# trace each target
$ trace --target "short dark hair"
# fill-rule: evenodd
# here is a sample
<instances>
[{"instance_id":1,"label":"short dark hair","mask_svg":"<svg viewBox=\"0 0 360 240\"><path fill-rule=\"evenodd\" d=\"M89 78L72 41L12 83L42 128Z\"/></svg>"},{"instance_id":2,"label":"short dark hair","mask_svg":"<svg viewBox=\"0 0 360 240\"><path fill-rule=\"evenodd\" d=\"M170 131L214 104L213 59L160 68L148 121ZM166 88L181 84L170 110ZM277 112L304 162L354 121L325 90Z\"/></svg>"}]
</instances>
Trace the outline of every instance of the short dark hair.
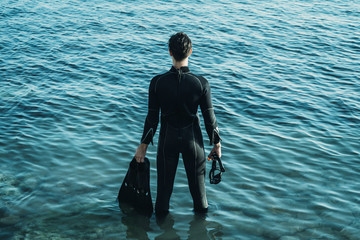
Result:
<instances>
[{"instance_id":1,"label":"short dark hair","mask_svg":"<svg viewBox=\"0 0 360 240\"><path fill-rule=\"evenodd\" d=\"M168 47L176 61L180 61L184 59L189 56L190 52L192 48L192 43L190 38L183 32L179 32L171 36L168 42Z\"/></svg>"}]
</instances>

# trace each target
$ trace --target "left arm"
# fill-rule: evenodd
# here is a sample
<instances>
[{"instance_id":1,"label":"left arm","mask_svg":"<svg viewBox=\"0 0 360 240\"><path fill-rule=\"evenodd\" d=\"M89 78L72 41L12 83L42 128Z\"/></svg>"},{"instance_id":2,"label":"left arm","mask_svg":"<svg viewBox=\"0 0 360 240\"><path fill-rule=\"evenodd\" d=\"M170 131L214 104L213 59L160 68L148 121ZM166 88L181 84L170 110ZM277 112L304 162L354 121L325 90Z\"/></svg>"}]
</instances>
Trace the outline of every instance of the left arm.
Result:
<instances>
[{"instance_id":1,"label":"left arm","mask_svg":"<svg viewBox=\"0 0 360 240\"><path fill-rule=\"evenodd\" d=\"M155 90L156 80L154 77L151 81L149 88L148 101L148 113L145 121L144 126L143 134L141 139L141 143L137 149L135 154L135 158L137 162L143 162L146 154L147 148L150 142L153 143L153 137L155 134L158 125L159 119L159 112L160 108L157 97L156 96Z\"/></svg>"}]
</instances>

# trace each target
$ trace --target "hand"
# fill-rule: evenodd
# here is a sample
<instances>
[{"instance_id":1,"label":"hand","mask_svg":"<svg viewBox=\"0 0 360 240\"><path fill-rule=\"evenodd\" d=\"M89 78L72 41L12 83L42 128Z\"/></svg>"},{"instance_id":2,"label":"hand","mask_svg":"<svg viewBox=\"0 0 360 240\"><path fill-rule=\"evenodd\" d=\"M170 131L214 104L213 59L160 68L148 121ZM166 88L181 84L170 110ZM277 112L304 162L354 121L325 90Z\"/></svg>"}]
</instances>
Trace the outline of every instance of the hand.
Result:
<instances>
[{"instance_id":1,"label":"hand","mask_svg":"<svg viewBox=\"0 0 360 240\"><path fill-rule=\"evenodd\" d=\"M144 160L146 153L148 145L148 144L141 143L138 147L136 151L135 156L136 162L140 163L143 162L144 162Z\"/></svg>"},{"instance_id":2,"label":"hand","mask_svg":"<svg viewBox=\"0 0 360 240\"><path fill-rule=\"evenodd\" d=\"M213 159L213 153L216 153L219 158L221 158L221 144L220 142L216 144L213 147L213 148L207 158L209 161Z\"/></svg>"}]
</instances>

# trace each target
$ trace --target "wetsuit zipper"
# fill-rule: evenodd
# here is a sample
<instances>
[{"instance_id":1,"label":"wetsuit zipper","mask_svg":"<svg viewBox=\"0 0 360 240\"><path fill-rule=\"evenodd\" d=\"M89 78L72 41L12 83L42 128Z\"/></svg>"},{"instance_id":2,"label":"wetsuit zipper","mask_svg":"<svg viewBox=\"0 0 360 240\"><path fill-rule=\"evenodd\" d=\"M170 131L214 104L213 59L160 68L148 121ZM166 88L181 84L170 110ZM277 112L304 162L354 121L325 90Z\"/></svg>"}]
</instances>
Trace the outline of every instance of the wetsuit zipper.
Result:
<instances>
[{"instance_id":1,"label":"wetsuit zipper","mask_svg":"<svg viewBox=\"0 0 360 240\"><path fill-rule=\"evenodd\" d=\"M182 75L182 71L180 68L178 71L178 78L177 93L177 97L179 97L179 89Z\"/></svg>"},{"instance_id":2,"label":"wetsuit zipper","mask_svg":"<svg viewBox=\"0 0 360 240\"><path fill-rule=\"evenodd\" d=\"M180 106L180 98L179 100L180 94L180 84L182 75L182 71L180 68L178 71L178 75L177 90L177 97L176 95L177 101L177 109L178 107L177 111L179 114ZM177 119L177 126L181 125L180 124L180 121L179 123L180 119L178 117Z\"/></svg>"}]
</instances>

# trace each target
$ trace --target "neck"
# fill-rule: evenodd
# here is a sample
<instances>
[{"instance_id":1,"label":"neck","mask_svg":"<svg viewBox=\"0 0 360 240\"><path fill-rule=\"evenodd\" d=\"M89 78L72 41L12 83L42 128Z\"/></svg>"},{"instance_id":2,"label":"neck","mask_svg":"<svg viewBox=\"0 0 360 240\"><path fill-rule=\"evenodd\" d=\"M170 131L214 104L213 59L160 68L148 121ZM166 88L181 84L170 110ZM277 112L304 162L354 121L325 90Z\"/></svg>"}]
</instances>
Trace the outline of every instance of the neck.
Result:
<instances>
[{"instance_id":1,"label":"neck","mask_svg":"<svg viewBox=\"0 0 360 240\"><path fill-rule=\"evenodd\" d=\"M173 58L172 57L173 62L173 66L177 69L180 69L182 67L188 66L188 58L185 58L185 59L181 61L177 61Z\"/></svg>"}]
</instances>

